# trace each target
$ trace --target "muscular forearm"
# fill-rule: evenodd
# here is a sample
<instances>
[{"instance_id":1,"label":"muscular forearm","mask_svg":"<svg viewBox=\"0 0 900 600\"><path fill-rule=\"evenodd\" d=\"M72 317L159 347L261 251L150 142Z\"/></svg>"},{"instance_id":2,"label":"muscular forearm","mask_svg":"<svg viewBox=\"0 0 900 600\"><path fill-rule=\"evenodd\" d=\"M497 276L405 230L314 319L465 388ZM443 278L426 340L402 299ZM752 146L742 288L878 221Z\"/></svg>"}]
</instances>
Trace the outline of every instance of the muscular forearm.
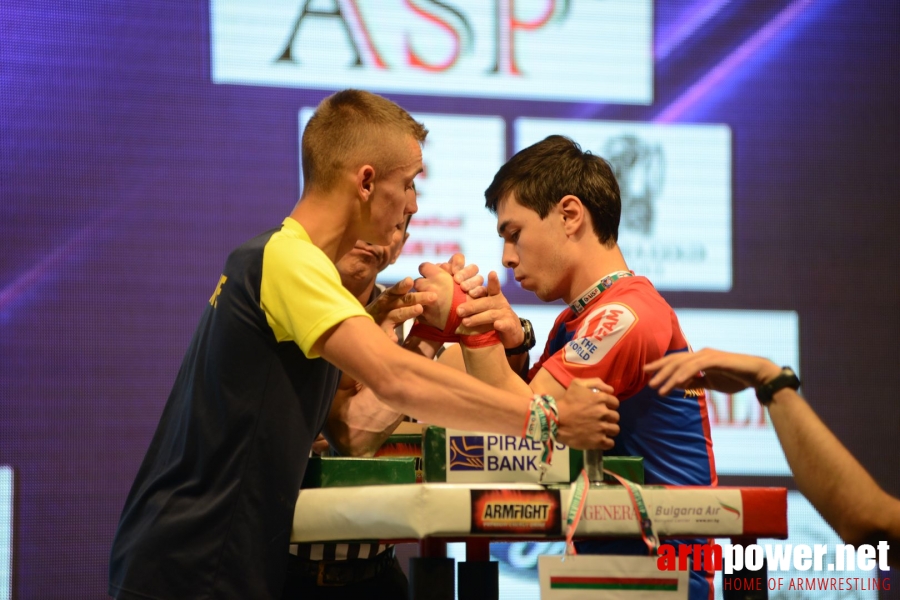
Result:
<instances>
[{"instance_id":1,"label":"muscular forearm","mask_svg":"<svg viewBox=\"0 0 900 600\"><path fill-rule=\"evenodd\" d=\"M484 382L493 387L516 393L525 394L532 393L528 384L512 369L501 344L496 345L475 349L462 347L462 353L467 372L477 379Z\"/></svg>"},{"instance_id":2,"label":"muscular forearm","mask_svg":"<svg viewBox=\"0 0 900 600\"><path fill-rule=\"evenodd\" d=\"M336 394L327 424L329 439L339 454L346 456L372 456L393 432L405 416L378 400L372 391L367 388L358 389L354 388L350 390L342 389Z\"/></svg>"},{"instance_id":3,"label":"muscular forearm","mask_svg":"<svg viewBox=\"0 0 900 600\"><path fill-rule=\"evenodd\" d=\"M527 352L516 355L507 356L507 362L512 372L521 378L526 378L529 363L528 361L529 357Z\"/></svg>"},{"instance_id":4,"label":"muscular forearm","mask_svg":"<svg viewBox=\"0 0 900 600\"><path fill-rule=\"evenodd\" d=\"M373 390L376 395L395 410L424 421L460 429L484 430L487 423L495 432L510 435L521 435L531 393L514 394L494 389L453 369L416 355L392 343L368 319L354 318L345 321L321 338L317 346L322 357L340 368L347 374Z\"/></svg>"},{"instance_id":5,"label":"muscular forearm","mask_svg":"<svg viewBox=\"0 0 900 600\"><path fill-rule=\"evenodd\" d=\"M791 389L786 388L776 393L769 407L769 414L799 489L846 542L854 544L872 543L884 539L890 544L889 561L895 568L900 562L900 501L887 495L818 417L804 399Z\"/></svg>"},{"instance_id":6,"label":"muscular forearm","mask_svg":"<svg viewBox=\"0 0 900 600\"><path fill-rule=\"evenodd\" d=\"M312 350L339 368L348 376L368 387L393 409L423 421L446 427L522 436L531 403L531 390L514 393L492 387L456 370L416 355L390 342L369 319L354 317L344 321L319 338ZM612 448L611 438L618 433L617 399L610 395L600 380L590 379L575 383L557 395L559 414L557 440L575 448Z\"/></svg>"},{"instance_id":7,"label":"muscular forearm","mask_svg":"<svg viewBox=\"0 0 900 600\"><path fill-rule=\"evenodd\" d=\"M402 410L407 406L408 413L425 422L439 422L449 427L472 430L483 430L486 423L491 423L492 428L502 424L503 431L497 431L509 435L521 435L531 391L521 380L524 388L511 393L502 389L494 389L441 364L416 360L403 369L409 374L405 378L404 393L408 397L396 399L395 408ZM385 394L385 401L391 402ZM415 406L408 405L411 401Z\"/></svg>"}]
</instances>

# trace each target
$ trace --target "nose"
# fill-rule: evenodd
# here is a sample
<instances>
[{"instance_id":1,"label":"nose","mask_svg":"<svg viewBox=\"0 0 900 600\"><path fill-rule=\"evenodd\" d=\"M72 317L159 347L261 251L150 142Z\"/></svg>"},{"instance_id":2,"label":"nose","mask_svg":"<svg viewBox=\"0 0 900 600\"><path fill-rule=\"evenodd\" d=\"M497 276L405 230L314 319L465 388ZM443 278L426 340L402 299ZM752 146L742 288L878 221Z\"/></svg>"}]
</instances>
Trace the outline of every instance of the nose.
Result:
<instances>
[{"instance_id":1,"label":"nose","mask_svg":"<svg viewBox=\"0 0 900 600\"><path fill-rule=\"evenodd\" d=\"M503 247L502 260L502 264L507 268L515 268L518 263L518 257L515 251L513 244L509 242L505 242Z\"/></svg>"}]
</instances>

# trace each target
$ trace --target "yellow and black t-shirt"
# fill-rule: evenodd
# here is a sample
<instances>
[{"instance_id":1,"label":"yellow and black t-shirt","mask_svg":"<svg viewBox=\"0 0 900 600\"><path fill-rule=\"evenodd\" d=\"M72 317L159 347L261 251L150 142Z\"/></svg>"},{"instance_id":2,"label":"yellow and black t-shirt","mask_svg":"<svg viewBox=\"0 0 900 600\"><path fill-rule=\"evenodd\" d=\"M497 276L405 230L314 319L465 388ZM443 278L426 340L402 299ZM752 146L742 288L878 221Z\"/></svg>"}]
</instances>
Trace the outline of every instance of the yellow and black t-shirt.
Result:
<instances>
[{"instance_id":1,"label":"yellow and black t-shirt","mask_svg":"<svg viewBox=\"0 0 900 600\"><path fill-rule=\"evenodd\" d=\"M280 596L295 504L311 444L324 425L340 376L338 369L312 353L311 348L323 333L349 317L367 316L361 304L342 286L335 265L312 243L300 224L288 217L279 228L256 237L232 252L194 335L152 441L123 510L110 557L110 594L120 598L258 598Z\"/></svg>"}]
</instances>

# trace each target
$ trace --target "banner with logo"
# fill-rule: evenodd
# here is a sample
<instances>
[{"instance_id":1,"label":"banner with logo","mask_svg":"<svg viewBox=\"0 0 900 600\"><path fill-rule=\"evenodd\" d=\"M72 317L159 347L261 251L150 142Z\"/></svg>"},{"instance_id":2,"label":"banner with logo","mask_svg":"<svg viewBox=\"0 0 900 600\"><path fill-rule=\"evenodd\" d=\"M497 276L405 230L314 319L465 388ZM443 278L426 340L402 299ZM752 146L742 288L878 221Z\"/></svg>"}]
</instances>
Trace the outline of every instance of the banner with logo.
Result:
<instances>
[{"instance_id":1,"label":"banner with logo","mask_svg":"<svg viewBox=\"0 0 900 600\"><path fill-rule=\"evenodd\" d=\"M561 508L559 491L555 490L471 489L472 518L471 523L471 533L496 535L507 534L536 535L542 534L559 535L561 530Z\"/></svg>"},{"instance_id":2,"label":"banner with logo","mask_svg":"<svg viewBox=\"0 0 900 600\"><path fill-rule=\"evenodd\" d=\"M653 486L644 486L641 492L648 516L652 521L654 531L662 535L711 535L742 534L745 530L745 509L741 491L733 488L678 488L678 494L672 494L669 489ZM640 519L627 490L623 487L611 486L607 488L589 488L584 507L576 530L579 535L608 535L634 536L640 534ZM572 497L570 490L561 494L564 506L568 507Z\"/></svg>"},{"instance_id":3,"label":"banner with logo","mask_svg":"<svg viewBox=\"0 0 900 600\"><path fill-rule=\"evenodd\" d=\"M447 483L528 482L537 483L540 479L540 473L542 445L538 442L514 436L469 432L451 429L446 429L446 448L447 464L446 479ZM569 482L571 478L570 471L570 452L567 446L557 443L554 450L552 463L543 479L543 483Z\"/></svg>"},{"instance_id":4,"label":"banner with logo","mask_svg":"<svg viewBox=\"0 0 900 600\"><path fill-rule=\"evenodd\" d=\"M210 0L212 80L217 83L282 86L333 90L351 87L374 91L430 95L650 104L653 99L652 0L364 0Z\"/></svg>"},{"instance_id":5,"label":"banner with logo","mask_svg":"<svg viewBox=\"0 0 900 600\"><path fill-rule=\"evenodd\" d=\"M580 144L582 148L603 157L610 162L619 184L622 198L622 210L618 242L630 269L649 278L658 290L727 291L732 287L731 130L725 125L658 125L646 123L522 118L515 121L516 151L520 150L553 134L565 135Z\"/></svg>"}]
</instances>

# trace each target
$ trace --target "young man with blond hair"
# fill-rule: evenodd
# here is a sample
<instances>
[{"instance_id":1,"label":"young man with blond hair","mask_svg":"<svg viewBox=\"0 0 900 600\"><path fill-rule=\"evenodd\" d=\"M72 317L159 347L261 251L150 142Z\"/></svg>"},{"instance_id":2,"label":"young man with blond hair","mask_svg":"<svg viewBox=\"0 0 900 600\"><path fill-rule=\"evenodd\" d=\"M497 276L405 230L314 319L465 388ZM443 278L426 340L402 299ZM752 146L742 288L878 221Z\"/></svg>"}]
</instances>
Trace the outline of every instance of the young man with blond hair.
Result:
<instances>
[{"instance_id":1,"label":"young man with blond hair","mask_svg":"<svg viewBox=\"0 0 900 600\"><path fill-rule=\"evenodd\" d=\"M384 246L417 208L413 179L422 169L421 144L428 132L396 104L367 92L344 90L325 99L310 120L303 138L304 189L300 201L279 227L254 238L231 253L193 337L147 453L123 509L111 552L109 593L118 598L276 598L281 595L296 499L313 440L324 427L341 371L370 388L394 409L421 419L451 427L483 429L487 422L498 433L520 436L533 394L500 391L399 347L376 325L388 318L397 321L418 315L434 295L410 293L410 278L394 287L388 302L374 304L370 315L341 283L334 263L360 240ZM557 440L578 447L609 448L617 431L616 398L587 389L596 382L588 381L557 397L559 417Z\"/></svg>"}]
</instances>

